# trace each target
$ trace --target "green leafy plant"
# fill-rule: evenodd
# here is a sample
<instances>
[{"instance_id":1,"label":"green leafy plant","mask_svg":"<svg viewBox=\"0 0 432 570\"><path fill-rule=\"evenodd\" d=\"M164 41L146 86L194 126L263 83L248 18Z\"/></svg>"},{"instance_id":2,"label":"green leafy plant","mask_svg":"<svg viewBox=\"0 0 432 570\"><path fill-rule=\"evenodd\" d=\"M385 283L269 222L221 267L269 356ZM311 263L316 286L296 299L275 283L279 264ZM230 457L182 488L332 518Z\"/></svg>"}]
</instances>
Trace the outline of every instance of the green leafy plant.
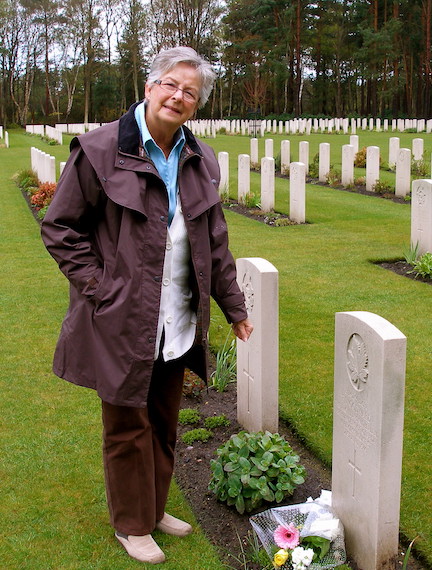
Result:
<instances>
[{"instance_id":1,"label":"green leafy plant","mask_svg":"<svg viewBox=\"0 0 432 570\"><path fill-rule=\"evenodd\" d=\"M302 465L298 465L299 457L295 454L287 441L278 434L273 434L267 431L254 433L243 431L234 435L223 445L216 450L217 459L212 459L210 463L212 474L208 489L213 490L219 500L235 507L239 513L250 512L260 506L265 501L270 503L274 502L279 503L294 492L296 486L304 482L305 470Z\"/></svg>"},{"instance_id":2,"label":"green leafy plant","mask_svg":"<svg viewBox=\"0 0 432 570\"><path fill-rule=\"evenodd\" d=\"M223 413L222 415L216 416L212 416L208 417L204 420L204 424L207 429L213 429L224 426L229 426L231 422L230 421Z\"/></svg>"},{"instance_id":3,"label":"green leafy plant","mask_svg":"<svg viewBox=\"0 0 432 570\"><path fill-rule=\"evenodd\" d=\"M418 241L415 245L411 244L410 244L409 248L406 248L403 253L405 261L410 265L414 265L418 257L418 250L419 246Z\"/></svg>"},{"instance_id":4,"label":"green leafy plant","mask_svg":"<svg viewBox=\"0 0 432 570\"><path fill-rule=\"evenodd\" d=\"M191 425L199 423L201 419L200 413L196 409L190 408L186 408L179 411L179 415L178 422L182 425Z\"/></svg>"},{"instance_id":5,"label":"green leafy plant","mask_svg":"<svg viewBox=\"0 0 432 570\"><path fill-rule=\"evenodd\" d=\"M418 536L414 538L409 545L404 557L402 566L402 570L407 570L407 567L409 559L414 542L420 537Z\"/></svg>"},{"instance_id":6,"label":"green leafy plant","mask_svg":"<svg viewBox=\"0 0 432 570\"><path fill-rule=\"evenodd\" d=\"M432 278L432 253L428 252L419 257L413 264L413 270L408 273L414 273L415 277Z\"/></svg>"},{"instance_id":7,"label":"green leafy plant","mask_svg":"<svg viewBox=\"0 0 432 570\"><path fill-rule=\"evenodd\" d=\"M226 388L228 384L236 381L236 365L237 361L236 354L236 343L235 339L231 338L231 329L227 335L223 347L218 352L216 356L216 366L210 377L211 381L211 387L213 387L219 392L223 392Z\"/></svg>"},{"instance_id":8,"label":"green leafy plant","mask_svg":"<svg viewBox=\"0 0 432 570\"><path fill-rule=\"evenodd\" d=\"M248 208L255 208L259 207L259 198L252 192L248 192L244 197L244 201L243 199L244 205Z\"/></svg>"},{"instance_id":9,"label":"green leafy plant","mask_svg":"<svg viewBox=\"0 0 432 570\"><path fill-rule=\"evenodd\" d=\"M207 442L213 435L211 431L203 428L197 428L184 433L181 438L184 443L188 445L192 445L196 441Z\"/></svg>"}]
</instances>

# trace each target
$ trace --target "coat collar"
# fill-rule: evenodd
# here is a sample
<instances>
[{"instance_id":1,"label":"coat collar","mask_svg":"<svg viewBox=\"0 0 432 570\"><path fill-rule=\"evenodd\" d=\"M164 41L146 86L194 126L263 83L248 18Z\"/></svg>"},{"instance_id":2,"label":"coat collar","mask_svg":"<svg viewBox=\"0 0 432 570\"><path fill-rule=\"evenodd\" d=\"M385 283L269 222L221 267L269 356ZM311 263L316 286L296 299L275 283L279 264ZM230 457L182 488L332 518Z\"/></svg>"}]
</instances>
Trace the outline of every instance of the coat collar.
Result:
<instances>
[{"instance_id":1,"label":"coat collar","mask_svg":"<svg viewBox=\"0 0 432 570\"><path fill-rule=\"evenodd\" d=\"M135 118L135 109L141 102L137 102L130 107L127 113L122 116L119 121L118 142L118 150L122 153L139 156L140 144L140 133L138 125ZM183 126L186 141L186 145L190 148L193 153L203 156L202 151L197 141L190 130L185 126Z\"/></svg>"}]
</instances>

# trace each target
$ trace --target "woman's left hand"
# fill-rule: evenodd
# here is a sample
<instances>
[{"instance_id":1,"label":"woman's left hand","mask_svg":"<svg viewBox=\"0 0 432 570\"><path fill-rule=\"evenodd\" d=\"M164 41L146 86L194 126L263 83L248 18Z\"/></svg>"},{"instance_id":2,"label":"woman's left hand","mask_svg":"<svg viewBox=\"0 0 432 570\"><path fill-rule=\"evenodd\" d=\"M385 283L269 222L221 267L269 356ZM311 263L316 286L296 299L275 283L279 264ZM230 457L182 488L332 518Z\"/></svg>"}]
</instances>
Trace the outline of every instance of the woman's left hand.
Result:
<instances>
[{"instance_id":1,"label":"woman's left hand","mask_svg":"<svg viewBox=\"0 0 432 570\"><path fill-rule=\"evenodd\" d=\"M232 329L234 333L238 338L244 342L248 340L254 328L252 322L247 318L243 320L232 324Z\"/></svg>"}]
</instances>

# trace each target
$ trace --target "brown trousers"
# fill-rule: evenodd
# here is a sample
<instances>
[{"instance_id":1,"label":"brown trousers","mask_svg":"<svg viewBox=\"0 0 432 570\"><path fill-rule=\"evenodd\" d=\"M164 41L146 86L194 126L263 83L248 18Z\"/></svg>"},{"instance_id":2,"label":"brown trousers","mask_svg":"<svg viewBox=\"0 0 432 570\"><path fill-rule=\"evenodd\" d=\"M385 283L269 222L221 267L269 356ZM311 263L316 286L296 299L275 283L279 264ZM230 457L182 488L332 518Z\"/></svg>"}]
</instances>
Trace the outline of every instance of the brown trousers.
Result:
<instances>
[{"instance_id":1,"label":"brown trousers","mask_svg":"<svg viewBox=\"0 0 432 570\"><path fill-rule=\"evenodd\" d=\"M146 409L117 406L102 402L103 438L103 453L106 489L111 523L116 531L130 535L144 535L152 533L157 522L163 517L174 466L174 452L184 373L184 359L166 362L159 359L155 362Z\"/></svg>"}]
</instances>

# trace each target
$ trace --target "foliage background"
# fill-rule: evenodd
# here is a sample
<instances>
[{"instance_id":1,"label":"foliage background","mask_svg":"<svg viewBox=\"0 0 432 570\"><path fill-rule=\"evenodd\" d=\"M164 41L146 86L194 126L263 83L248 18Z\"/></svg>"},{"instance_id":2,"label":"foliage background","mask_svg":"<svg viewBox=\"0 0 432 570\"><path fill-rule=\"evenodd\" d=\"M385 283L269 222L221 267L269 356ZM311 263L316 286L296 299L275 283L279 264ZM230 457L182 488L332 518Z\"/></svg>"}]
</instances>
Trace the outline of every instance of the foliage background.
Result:
<instances>
[{"instance_id":1,"label":"foliage background","mask_svg":"<svg viewBox=\"0 0 432 570\"><path fill-rule=\"evenodd\" d=\"M142 98L145 78L151 58L159 49L176 45L190 45L212 61L218 74L217 85L209 102L200 113L200 117L255 116L332 116L431 117L431 42L432 0L324 0L313 2L302 0L92 0L0 0L0 123L104 122L116 118L133 102Z\"/></svg>"}]
</instances>

